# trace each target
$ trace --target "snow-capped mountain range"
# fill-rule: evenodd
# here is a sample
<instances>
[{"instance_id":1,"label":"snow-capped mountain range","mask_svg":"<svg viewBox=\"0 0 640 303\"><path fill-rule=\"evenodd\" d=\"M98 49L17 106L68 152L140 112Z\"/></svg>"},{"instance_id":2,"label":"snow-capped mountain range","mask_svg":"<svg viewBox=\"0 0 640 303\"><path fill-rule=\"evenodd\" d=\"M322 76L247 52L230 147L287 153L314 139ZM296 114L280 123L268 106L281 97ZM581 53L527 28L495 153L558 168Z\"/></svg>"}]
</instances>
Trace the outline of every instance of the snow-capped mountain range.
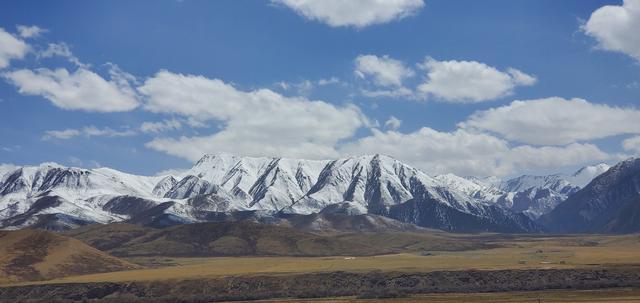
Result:
<instances>
[{"instance_id":1,"label":"snow-capped mountain range","mask_svg":"<svg viewBox=\"0 0 640 303\"><path fill-rule=\"evenodd\" d=\"M468 177L462 178L451 174L436 176L436 178L448 183L450 187L459 189L480 200L493 202L502 207L517 213L522 213L532 218L536 219L552 210L561 202L565 200L572 194L587 185L590 181L610 168L607 164L602 163L597 165L583 167L571 175L561 174L554 174L545 176L523 175L515 178L504 180L494 177Z\"/></svg>"},{"instance_id":2,"label":"snow-capped mountain range","mask_svg":"<svg viewBox=\"0 0 640 303\"><path fill-rule=\"evenodd\" d=\"M640 158L631 158L617 164L595 178L585 186L540 219L540 222L544 223L548 231L562 233L635 233L640 232Z\"/></svg>"},{"instance_id":3,"label":"snow-capped mountain range","mask_svg":"<svg viewBox=\"0 0 640 303\"><path fill-rule=\"evenodd\" d=\"M289 214L311 215L340 202L341 210L350 215L372 215L383 216L421 226L457 231L498 231L521 232L540 230L532 220L550 211L559 203L609 167L604 164L584 168L572 175L526 176L510 179L460 177L452 174L432 176L388 156L370 155L333 160L313 160L241 157L227 154L204 155L191 169L178 174L151 177L133 175L106 168L86 169L61 166L53 163L22 167L0 166L0 227L5 228L21 228L34 225L60 224L71 227L91 222L103 223L125 221L149 224L168 224L214 220L239 214L273 218Z\"/></svg>"}]
</instances>

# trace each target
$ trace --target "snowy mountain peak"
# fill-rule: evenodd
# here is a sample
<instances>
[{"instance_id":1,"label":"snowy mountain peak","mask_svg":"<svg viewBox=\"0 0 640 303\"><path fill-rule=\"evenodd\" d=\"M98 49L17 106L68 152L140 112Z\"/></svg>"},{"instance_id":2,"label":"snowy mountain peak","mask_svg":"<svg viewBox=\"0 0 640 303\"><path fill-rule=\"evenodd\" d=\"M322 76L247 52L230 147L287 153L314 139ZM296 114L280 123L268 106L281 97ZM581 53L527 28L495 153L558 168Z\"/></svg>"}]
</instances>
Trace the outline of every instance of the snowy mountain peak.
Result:
<instances>
[{"instance_id":1,"label":"snowy mountain peak","mask_svg":"<svg viewBox=\"0 0 640 303\"><path fill-rule=\"evenodd\" d=\"M582 187L586 186L587 184L597 176L609 170L610 166L604 163L599 164L590 166L586 166L582 168L577 171L569 178L568 178L571 183L577 186Z\"/></svg>"},{"instance_id":2,"label":"snowy mountain peak","mask_svg":"<svg viewBox=\"0 0 640 303\"><path fill-rule=\"evenodd\" d=\"M586 174L592 174L590 175L596 174L600 174L604 172L610 168L610 165L609 165L605 163L600 163L600 164L588 166L583 167L576 171L572 176L576 176Z\"/></svg>"},{"instance_id":3,"label":"snowy mountain peak","mask_svg":"<svg viewBox=\"0 0 640 303\"><path fill-rule=\"evenodd\" d=\"M351 213L366 213L387 216L432 227L440 227L452 230L466 225L451 221L461 217L494 231L496 222L501 222L501 228L523 230L534 228L526 220L509 211L522 212L534 217L551 209L569 194L579 188L571 182L588 178L607 168L603 165L585 168L573 175L523 176L502 182L494 178L464 178L451 174L433 176L389 156L381 154L361 155L332 160L313 160L261 157L245 157L224 153L204 155L192 168L177 174L149 177L132 175L108 168L88 169L70 168L50 163L34 166L17 167L3 166L0 178L0 223L25 226L34 222L39 214L61 213L78 217L88 222L108 222L128 219L140 212L171 216L185 222L199 221L238 211L248 211L266 214L285 213L306 214L317 213L339 203ZM38 199L51 196L56 202L43 208ZM32 221L8 219L29 212Z\"/></svg>"}]
</instances>

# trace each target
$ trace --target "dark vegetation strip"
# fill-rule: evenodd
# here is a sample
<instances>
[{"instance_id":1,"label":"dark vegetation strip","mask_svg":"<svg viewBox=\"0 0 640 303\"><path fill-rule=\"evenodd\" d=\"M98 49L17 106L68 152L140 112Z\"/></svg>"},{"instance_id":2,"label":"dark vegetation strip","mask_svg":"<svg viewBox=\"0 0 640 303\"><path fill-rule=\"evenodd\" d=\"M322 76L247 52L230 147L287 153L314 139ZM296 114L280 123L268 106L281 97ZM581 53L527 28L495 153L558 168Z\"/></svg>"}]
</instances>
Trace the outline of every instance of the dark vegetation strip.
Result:
<instances>
[{"instance_id":1,"label":"dark vegetation strip","mask_svg":"<svg viewBox=\"0 0 640 303\"><path fill-rule=\"evenodd\" d=\"M57 284L20 286L0 288L0 302L74 302L78 301L95 302L208 302L232 300L249 300L273 298L310 298L348 296L357 296L365 298L378 298L406 296L411 294L528 291L560 289L589 289L627 287L640 287L640 266L592 269L503 270L489 271L446 271L423 273L389 273L383 272L355 273L341 272L288 275L241 276L211 279L151 281L145 282Z\"/></svg>"}]
</instances>

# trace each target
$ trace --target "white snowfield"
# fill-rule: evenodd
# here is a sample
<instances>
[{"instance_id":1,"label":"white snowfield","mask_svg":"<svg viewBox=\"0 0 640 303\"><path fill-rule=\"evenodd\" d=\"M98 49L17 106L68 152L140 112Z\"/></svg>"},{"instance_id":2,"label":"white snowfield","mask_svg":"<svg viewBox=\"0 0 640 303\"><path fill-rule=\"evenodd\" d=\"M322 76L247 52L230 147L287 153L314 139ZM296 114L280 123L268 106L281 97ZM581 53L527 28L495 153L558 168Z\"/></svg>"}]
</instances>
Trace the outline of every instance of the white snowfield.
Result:
<instances>
[{"instance_id":1,"label":"white snowfield","mask_svg":"<svg viewBox=\"0 0 640 303\"><path fill-rule=\"evenodd\" d=\"M127 220L139 205L167 205L163 212L193 221L200 220L194 215L196 211L225 212L252 210L256 211L304 214L316 213L330 205L347 202L350 214L378 213L388 208L414 199L417 195L426 196L447 206L468 214L483 214L487 205L496 205L523 213L535 218L551 210L561 201L610 167L605 164L586 167L572 175L524 176L504 181L491 177L487 178L461 177L451 174L432 176L388 156L370 155L333 160L304 160L298 159L241 157L228 154L210 154L204 156L190 169L178 175L150 176L138 176L107 168L87 169L60 166L54 163L20 167L0 165L0 221L11 219L11 225L5 224L4 228L21 228L35 223L40 214L64 214L88 221L103 223ZM45 205L34 204L42 198L58 196L56 203ZM135 203L124 201L123 196L140 198Z\"/></svg>"}]
</instances>

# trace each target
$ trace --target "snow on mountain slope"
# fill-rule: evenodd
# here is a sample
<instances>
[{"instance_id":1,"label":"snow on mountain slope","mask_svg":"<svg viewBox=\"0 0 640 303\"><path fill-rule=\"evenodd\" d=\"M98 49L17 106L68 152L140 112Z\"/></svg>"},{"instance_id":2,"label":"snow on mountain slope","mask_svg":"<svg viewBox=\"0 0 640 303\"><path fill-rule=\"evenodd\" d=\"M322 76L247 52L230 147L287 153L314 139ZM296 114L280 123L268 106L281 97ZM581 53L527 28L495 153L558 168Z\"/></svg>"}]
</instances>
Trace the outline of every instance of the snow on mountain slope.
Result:
<instances>
[{"instance_id":1,"label":"snow on mountain slope","mask_svg":"<svg viewBox=\"0 0 640 303\"><path fill-rule=\"evenodd\" d=\"M302 206L314 200L318 208L323 208L331 204L347 201L354 202L359 204L373 213L379 213L390 205L396 204L412 198L408 185L408 178L416 174L414 170L387 156L377 155L373 156L363 156L336 160L327 165L318 178L318 182L311 188L303 201L293 207L302 212Z\"/></svg>"},{"instance_id":2,"label":"snow on mountain slope","mask_svg":"<svg viewBox=\"0 0 640 303\"><path fill-rule=\"evenodd\" d=\"M579 187L585 187L589 183L596 177L602 174L610 169L611 167L604 163L602 163L597 165L584 167L566 178L569 182Z\"/></svg>"},{"instance_id":3,"label":"snow on mountain slope","mask_svg":"<svg viewBox=\"0 0 640 303\"><path fill-rule=\"evenodd\" d=\"M0 180L2 179L5 174L14 171L17 167L17 166L10 164L0 164Z\"/></svg>"},{"instance_id":4,"label":"snow on mountain slope","mask_svg":"<svg viewBox=\"0 0 640 303\"><path fill-rule=\"evenodd\" d=\"M577 171L572 175L556 174L545 176L539 176L525 175L508 180L499 184L498 187L502 190L508 192L520 192L532 188L548 188L561 193L575 191L576 188L582 188L597 176L603 173L609 169L609 165L603 163L597 165L584 167Z\"/></svg>"},{"instance_id":5,"label":"snow on mountain slope","mask_svg":"<svg viewBox=\"0 0 640 303\"><path fill-rule=\"evenodd\" d=\"M478 207L482 202L441 182L422 172L388 156L380 155L347 158L333 161L326 166L320 174L317 182L302 199L291 207L292 212L301 213L315 212L322 208L335 203L346 202L356 203L373 214L384 214L388 212L390 207L407 201L415 197L417 185L425 189L431 196L442 204L468 212L476 211Z\"/></svg>"},{"instance_id":6,"label":"snow on mountain slope","mask_svg":"<svg viewBox=\"0 0 640 303\"><path fill-rule=\"evenodd\" d=\"M164 197L178 182L178 181L175 176L170 175L161 179L154 187L151 194L157 197Z\"/></svg>"},{"instance_id":7,"label":"snow on mountain slope","mask_svg":"<svg viewBox=\"0 0 640 303\"><path fill-rule=\"evenodd\" d=\"M217 154L215 155L205 155L189 170L185 174L197 177L213 184L217 184L241 199L250 199L251 205L258 209L269 208L279 209L303 196L315 182L319 173L328 161L320 161L279 158L266 158L242 157L226 154Z\"/></svg>"},{"instance_id":8,"label":"snow on mountain slope","mask_svg":"<svg viewBox=\"0 0 640 303\"><path fill-rule=\"evenodd\" d=\"M11 172L5 174L0 181L0 195L21 194L27 197L48 191L71 201L104 194L121 195L149 196L155 184L159 181L160 177L148 177L131 175L107 168L90 169L92 170L69 167L64 167L54 163L46 163L39 166L27 166L18 168Z\"/></svg>"},{"instance_id":9,"label":"snow on mountain slope","mask_svg":"<svg viewBox=\"0 0 640 303\"><path fill-rule=\"evenodd\" d=\"M591 181L583 188L563 202L551 212L540 219L552 232L567 233L627 233L640 232L640 158L630 158L617 164ZM585 171L580 171L577 175L581 175Z\"/></svg>"},{"instance_id":10,"label":"snow on mountain slope","mask_svg":"<svg viewBox=\"0 0 640 303\"><path fill-rule=\"evenodd\" d=\"M524 175L504 181L494 177L483 178L471 177L464 178L472 184L466 184L458 179L461 179L454 175L445 175L436 177L445 180L451 186L459 189L477 198L494 202L501 207L509 209L517 213L523 213L535 219L553 210L558 204L583 187L596 177L609 169L609 165L603 163L597 165L584 167L570 175L558 174L543 176Z\"/></svg>"},{"instance_id":11,"label":"snow on mountain slope","mask_svg":"<svg viewBox=\"0 0 640 303\"><path fill-rule=\"evenodd\" d=\"M443 186L449 188L453 188L470 196L483 201L492 202L496 202L506 193L492 184L482 179L471 177L462 177L452 174L445 174L433 177Z\"/></svg>"},{"instance_id":12,"label":"snow on mountain slope","mask_svg":"<svg viewBox=\"0 0 640 303\"><path fill-rule=\"evenodd\" d=\"M102 222L119 221L126 217L105 211L101 208L113 197L125 195L140 197L150 197L151 191L161 177L151 177L137 176L106 168L92 169L90 170L63 166L53 163L45 163L38 166L31 166L19 167L4 174L0 180L0 220L7 219L25 213L33 215L51 214L57 212L77 217L88 221ZM37 211L32 207L44 196L49 197L58 197L58 202L47 207L36 207Z\"/></svg>"},{"instance_id":13,"label":"snow on mountain slope","mask_svg":"<svg viewBox=\"0 0 640 303\"><path fill-rule=\"evenodd\" d=\"M161 225L166 223L204 221L219 217L221 213L242 212L258 212L263 215L282 213L306 214L317 213L336 203L346 203L360 212L388 216L394 208L412 201L412 212L436 211L432 216L421 215L422 221L405 215L405 211L395 211L404 221L454 230L460 227L471 228L526 231L528 224L515 217L493 208L504 193L494 186L453 175L445 175L434 177L390 157L381 155L370 155L331 160L308 160L281 158L242 157L226 154L204 155L191 169L177 174L153 177L137 176L106 168L92 169L70 168L51 163L7 169L0 180L0 221L11 221L14 227L31 222L39 215L59 212L89 221L102 222L133 220ZM57 202L46 207L33 207L39 198L58 196ZM447 218L468 218L474 219L475 225L446 222ZM22 220L24 214L31 216L31 221Z\"/></svg>"}]
</instances>

